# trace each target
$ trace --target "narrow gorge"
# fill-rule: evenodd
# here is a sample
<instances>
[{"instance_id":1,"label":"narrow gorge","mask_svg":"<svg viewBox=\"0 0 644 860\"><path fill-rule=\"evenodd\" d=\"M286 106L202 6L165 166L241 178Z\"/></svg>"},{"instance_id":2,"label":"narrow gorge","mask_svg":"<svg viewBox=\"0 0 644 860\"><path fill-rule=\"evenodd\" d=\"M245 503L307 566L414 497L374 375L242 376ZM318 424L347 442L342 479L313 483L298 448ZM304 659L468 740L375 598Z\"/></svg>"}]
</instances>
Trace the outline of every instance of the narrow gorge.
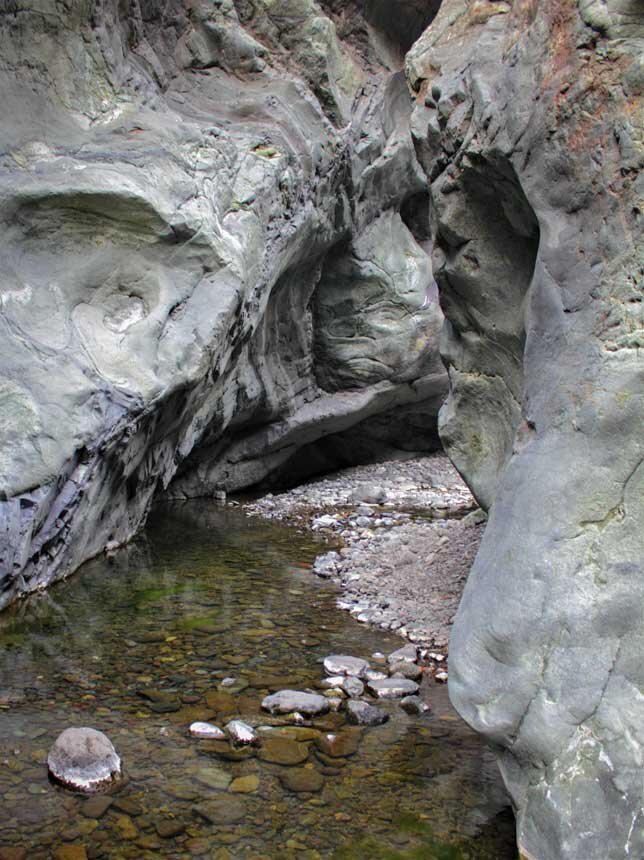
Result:
<instances>
[{"instance_id":1,"label":"narrow gorge","mask_svg":"<svg viewBox=\"0 0 644 860\"><path fill-rule=\"evenodd\" d=\"M644 857L644 343L642 207L644 7L637 0L9 0L0 9L0 611L1 796L10 814L0 833L0 860L110 858L422 857L490 860L625 860ZM125 788L83 802L49 782L41 748L72 724L123 732ZM292 686L325 701L318 714L269 704ZM164 795L158 772L137 772L136 758L166 761L174 789ZM187 741L186 728L226 716L225 734ZM425 816L393 825L400 797ZM378 731L389 749L387 774L378 772ZM517 846L508 848L505 806L512 805ZM415 699L377 715L381 697ZM361 665L325 656L353 647ZM372 817L351 798L361 785ZM205 777L200 755L220 762ZM336 611L343 601L363 626Z\"/></svg>"}]
</instances>

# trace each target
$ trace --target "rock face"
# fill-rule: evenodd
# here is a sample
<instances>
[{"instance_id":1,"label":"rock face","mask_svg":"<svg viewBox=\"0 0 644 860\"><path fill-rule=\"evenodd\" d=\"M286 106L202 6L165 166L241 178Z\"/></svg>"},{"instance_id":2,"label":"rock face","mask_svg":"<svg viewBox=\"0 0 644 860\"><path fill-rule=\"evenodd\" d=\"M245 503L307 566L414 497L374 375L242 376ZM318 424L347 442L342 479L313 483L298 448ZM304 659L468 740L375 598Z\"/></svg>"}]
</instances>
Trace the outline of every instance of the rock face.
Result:
<instances>
[{"instance_id":1,"label":"rock face","mask_svg":"<svg viewBox=\"0 0 644 860\"><path fill-rule=\"evenodd\" d=\"M131 0L79 5L71 12L47 2L47 15L18 0L0 21L0 84L4 121L0 133L1 300L0 419L0 607L71 572L86 558L127 541L142 524L155 494L184 497L238 489L295 469L325 468L337 455L319 445L326 437L369 458L383 446L428 450L437 445L436 417L448 380L438 358L439 307L427 252L428 197L408 126L412 104L402 71L402 54L436 10L400 1L395 34L388 35L389 19L379 3L353 6L353 27L338 4L303 0L224 0L215 4L169 0L160 8ZM338 303L338 285L354 278L350 301Z\"/></svg>"},{"instance_id":2,"label":"rock face","mask_svg":"<svg viewBox=\"0 0 644 860\"><path fill-rule=\"evenodd\" d=\"M441 346L449 368L451 393L439 420L447 451L491 516L458 613L450 649L450 694L461 715L502 749L502 769L518 811L518 835L522 856L536 860L609 860L644 855L642 756L644 745L643 653L644 557L644 388L641 225L642 102L642 5L634 2L473 3L445 0L435 22L407 55L407 73L418 98L411 123L419 155L431 184L435 272L447 321Z\"/></svg>"},{"instance_id":3,"label":"rock face","mask_svg":"<svg viewBox=\"0 0 644 860\"><path fill-rule=\"evenodd\" d=\"M48 754L47 762L50 775L58 782L67 787L86 794L94 794L110 787L121 778L121 761L112 743L102 732L89 728L68 728L59 736Z\"/></svg>"}]
</instances>

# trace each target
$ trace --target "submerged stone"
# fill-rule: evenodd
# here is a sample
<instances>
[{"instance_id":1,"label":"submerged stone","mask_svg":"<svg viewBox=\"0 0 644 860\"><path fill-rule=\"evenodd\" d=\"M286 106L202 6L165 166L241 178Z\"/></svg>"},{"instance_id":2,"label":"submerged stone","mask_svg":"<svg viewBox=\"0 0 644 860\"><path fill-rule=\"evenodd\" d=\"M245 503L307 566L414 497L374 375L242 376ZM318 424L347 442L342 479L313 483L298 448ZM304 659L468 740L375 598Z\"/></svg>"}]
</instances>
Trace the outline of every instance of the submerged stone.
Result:
<instances>
[{"instance_id":1,"label":"submerged stone","mask_svg":"<svg viewBox=\"0 0 644 860\"><path fill-rule=\"evenodd\" d=\"M106 735L92 728L67 728L57 739L47 757L48 770L52 778L66 787L88 794L96 793L107 789L120 779L122 775L120 758L111 742Z\"/></svg>"},{"instance_id":2,"label":"submerged stone","mask_svg":"<svg viewBox=\"0 0 644 860\"><path fill-rule=\"evenodd\" d=\"M320 791L324 784L324 779L320 773L314 769L308 767L306 768L293 768L286 771L280 775L280 781L284 788L295 793L315 793Z\"/></svg>"}]
</instances>

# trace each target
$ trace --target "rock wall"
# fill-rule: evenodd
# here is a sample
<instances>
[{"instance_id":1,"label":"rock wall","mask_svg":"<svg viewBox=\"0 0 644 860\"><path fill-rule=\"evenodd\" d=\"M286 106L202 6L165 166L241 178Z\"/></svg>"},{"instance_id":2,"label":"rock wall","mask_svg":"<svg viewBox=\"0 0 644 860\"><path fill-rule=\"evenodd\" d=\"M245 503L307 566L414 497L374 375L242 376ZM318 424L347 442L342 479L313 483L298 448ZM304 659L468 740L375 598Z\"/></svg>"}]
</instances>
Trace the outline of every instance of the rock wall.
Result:
<instances>
[{"instance_id":1,"label":"rock wall","mask_svg":"<svg viewBox=\"0 0 644 860\"><path fill-rule=\"evenodd\" d=\"M520 850L528 860L610 860L644 856L642 756L644 749L644 435L644 333L641 225L642 107L644 10L638 2L471 2L445 0L434 23L407 55L407 75L418 100L411 123L419 157L430 181L436 276L447 321L442 346L450 374L450 397L439 418L448 453L491 516L458 613L450 649L450 694L461 714L499 748L503 773L516 805Z\"/></svg>"},{"instance_id":2,"label":"rock wall","mask_svg":"<svg viewBox=\"0 0 644 860\"><path fill-rule=\"evenodd\" d=\"M219 488L237 489L286 471L299 449L399 407L412 411L418 431L404 447L436 447L436 413L448 380L438 358L439 309L424 302L433 281L428 257L411 232L426 240L425 183L408 130L412 104L403 76L381 60L364 21L359 52L348 33L343 43L333 22L313 0L222 0L86 1L67 7L51 0L38 4L12 0L0 15L0 217L3 223L0 244L0 607L67 574L92 555L128 540L143 523L155 495L200 496ZM363 248L362 265L384 265L379 288L390 312L388 345L364 342L364 361L378 362L386 354L381 371L358 385L350 372L330 392L317 385L327 372L314 344L325 338L315 312L318 283L345 247ZM369 246L400 239L406 243L369 262ZM357 293L346 320L360 318L371 298ZM400 329L414 353L392 346ZM335 374L352 360L334 356ZM406 294L398 317L393 311L401 291Z\"/></svg>"}]
</instances>

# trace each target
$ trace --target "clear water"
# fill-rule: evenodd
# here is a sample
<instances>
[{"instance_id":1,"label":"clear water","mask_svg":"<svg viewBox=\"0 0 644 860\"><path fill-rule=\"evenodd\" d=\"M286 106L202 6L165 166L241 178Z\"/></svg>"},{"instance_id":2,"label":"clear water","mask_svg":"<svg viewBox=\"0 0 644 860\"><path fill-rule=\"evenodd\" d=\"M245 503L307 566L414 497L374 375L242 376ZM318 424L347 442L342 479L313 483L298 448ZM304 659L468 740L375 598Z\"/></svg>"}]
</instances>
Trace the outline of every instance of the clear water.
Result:
<instances>
[{"instance_id":1,"label":"clear water","mask_svg":"<svg viewBox=\"0 0 644 860\"><path fill-rule=\"evenodd\" d=\"M297 740L305 760L298 765L321 774L324 786L315 793L293 793L281 782L288 767L245 752L231 761L227 744L189 739L186 728L193 720L209 718L221 725L234 713L259 726L272 722L259 708L268 690L311 687L324 676L319 660L331 652L363 656L400 647L401 639L362 626L335 608L336 590L312 577L309 567L319 547L308 536L279 525L248 519L240 511L202 502L169 506L155 513L144 535L110 560L101 558L88 563L70 580L0 616L0 848L24 848L28 860L91 858L215 858L219 860L260 860L264 858L422 858L440 860L515 860L514 825L491 754L450 708L444 687L431 687L425 693L433 708L431 716L409 717L393 702L389 724L361 732L357 753L334 760L321 756L312 732ZM45 762L48 749L63 728L87 725L106 732L122 756L127 777L104 814L97 818L84 799L49 782ZM234 821L209 823L195 809L215 798ZM345 732L341 715L330 715L314 724L321 731ZM231 791L239 776L255 776L248 794ZM237 679L233 687L220 686L228 676Z\"/></svg>"}]
</instances>

